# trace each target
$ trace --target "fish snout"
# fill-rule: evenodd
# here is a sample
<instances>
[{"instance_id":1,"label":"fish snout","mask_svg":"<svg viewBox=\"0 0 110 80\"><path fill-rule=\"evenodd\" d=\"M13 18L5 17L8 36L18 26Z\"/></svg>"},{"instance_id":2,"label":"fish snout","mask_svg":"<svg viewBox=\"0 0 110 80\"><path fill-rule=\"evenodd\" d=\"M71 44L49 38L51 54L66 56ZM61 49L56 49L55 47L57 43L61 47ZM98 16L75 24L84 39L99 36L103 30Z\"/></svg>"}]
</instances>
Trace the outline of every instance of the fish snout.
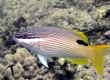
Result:
<instances>
[{"instance_id":1,"label":"fish snout","mask_svg":"<svg viewBox=\"0 0 110 80\"><path fill-rule=\"evenodd\" d=\"M18 39L14 36L12 37L15 42L16 40Z\"/></svg>"}]
</instances>

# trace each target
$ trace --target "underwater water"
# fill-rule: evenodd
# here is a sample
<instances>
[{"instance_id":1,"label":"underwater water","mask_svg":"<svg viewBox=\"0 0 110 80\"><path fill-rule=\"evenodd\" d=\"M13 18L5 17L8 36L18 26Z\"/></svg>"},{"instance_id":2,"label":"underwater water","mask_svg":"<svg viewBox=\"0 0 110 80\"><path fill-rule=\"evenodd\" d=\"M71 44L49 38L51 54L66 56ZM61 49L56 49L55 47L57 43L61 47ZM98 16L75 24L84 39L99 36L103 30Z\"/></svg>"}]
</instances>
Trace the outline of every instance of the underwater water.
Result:
<instances>
[{"instance_id":1,"label":"underwater water","mask_svg":"<svg viewBox=\"0 0 110 80\"><path fill-rule=\"evenodd\" d=\"M110 80L110 50L107 51L104 60L105 60L104 64L103 75L100 75L96 70L91 63L80 65L73 64L69 62L63 58L53 57L48 59L48 64L49 68L46 67L42 64L37 55L36 55L31 51L27 49L23 46L13 40L13 36L18 33L23 31L34 27L47 26L57 27L74 30L78 30L82 32L87 36L88 40L88 44L91 45L105 44L109 45L110 43L110 14L110 1L108 0L56 0L21 0L17 1L13 0L0 0L0 80ZM99 57L101 56L96 56Z\"/></svg>"}]
</instances>

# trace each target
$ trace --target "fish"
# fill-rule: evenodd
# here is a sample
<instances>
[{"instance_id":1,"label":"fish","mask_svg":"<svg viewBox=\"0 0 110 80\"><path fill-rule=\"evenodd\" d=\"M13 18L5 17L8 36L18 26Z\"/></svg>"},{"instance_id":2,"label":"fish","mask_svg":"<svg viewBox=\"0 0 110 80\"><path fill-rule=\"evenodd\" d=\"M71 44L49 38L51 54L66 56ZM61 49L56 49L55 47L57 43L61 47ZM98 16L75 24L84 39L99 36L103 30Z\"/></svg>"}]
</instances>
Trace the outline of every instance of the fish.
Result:
<instances>
[{"instance_id":1,"label":"fish","mask_svg":"<svg viewBox=\"0 0 110 80\"><path fill-rule=\"evenodd\" d=\"M80 31L76 30L67 29L56 27L49 27L46 26L42 27L37 27L26 30L21 32L14 35L13 38L14 41L17 42L26 48L30 50L37 55L42 64L48 67L47 60L48 58L52 57L56 57L60 58L60 57L64 58L68 61L74 64L85 64L92 63L92 64L98 73L102 75L103 74L104 62L105 55L107 50L110 48L109 45L105 44L95 45L90 45L88 41L88 39L84 33Z\"/></svg>"}]
</instances>

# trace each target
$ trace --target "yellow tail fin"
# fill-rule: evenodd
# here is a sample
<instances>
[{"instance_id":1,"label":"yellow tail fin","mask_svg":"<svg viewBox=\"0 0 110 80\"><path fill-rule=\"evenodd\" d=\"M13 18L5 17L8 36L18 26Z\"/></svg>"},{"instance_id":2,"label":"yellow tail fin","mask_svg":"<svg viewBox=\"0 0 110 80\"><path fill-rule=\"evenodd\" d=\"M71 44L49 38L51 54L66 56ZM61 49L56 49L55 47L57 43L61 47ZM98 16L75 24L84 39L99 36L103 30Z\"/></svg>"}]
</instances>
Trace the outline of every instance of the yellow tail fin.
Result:
<instances>
[{"instance_id":1,"label":"yellow tail fin","mask_svg":"<svg viewBox=\"0 0 110 80\"><path fill-rule=\"evenodd\" d=\"M98 72L99 74L103 74L104 62L104 57L106 52L108 48L110 48L108 45L99 45L95 46L88 46L94 49L93 52L90 57L90 60L93 65Z\"/></svg>"}]
</instances>

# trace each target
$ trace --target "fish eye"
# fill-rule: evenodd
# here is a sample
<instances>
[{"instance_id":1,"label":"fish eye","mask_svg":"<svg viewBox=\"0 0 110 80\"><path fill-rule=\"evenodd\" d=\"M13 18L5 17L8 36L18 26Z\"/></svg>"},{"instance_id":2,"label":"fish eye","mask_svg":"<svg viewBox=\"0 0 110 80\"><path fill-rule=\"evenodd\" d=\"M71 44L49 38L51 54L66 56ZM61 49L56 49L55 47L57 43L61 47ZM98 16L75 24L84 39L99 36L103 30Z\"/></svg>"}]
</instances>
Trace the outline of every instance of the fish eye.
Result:
<instances>
[{"instance_id":1,"label":"fish eye","mask_svg":"<svg viewBox=\"0 0 110 80\"><path fill-rule=\"evenodd\" d=\"M89 45L82 40L76 40L77 43L81 45L87 46Z\"/></svg>"},{"instance_id":2,"label":"fish eye","mask_svg":"<svg viewBox=\"0 0 110 80\"><path fill-rule=\"evenodd\" d=\"M22 34L21 37L23 38L27 38L27 34Z\"/></svg>"}]
</instances>

